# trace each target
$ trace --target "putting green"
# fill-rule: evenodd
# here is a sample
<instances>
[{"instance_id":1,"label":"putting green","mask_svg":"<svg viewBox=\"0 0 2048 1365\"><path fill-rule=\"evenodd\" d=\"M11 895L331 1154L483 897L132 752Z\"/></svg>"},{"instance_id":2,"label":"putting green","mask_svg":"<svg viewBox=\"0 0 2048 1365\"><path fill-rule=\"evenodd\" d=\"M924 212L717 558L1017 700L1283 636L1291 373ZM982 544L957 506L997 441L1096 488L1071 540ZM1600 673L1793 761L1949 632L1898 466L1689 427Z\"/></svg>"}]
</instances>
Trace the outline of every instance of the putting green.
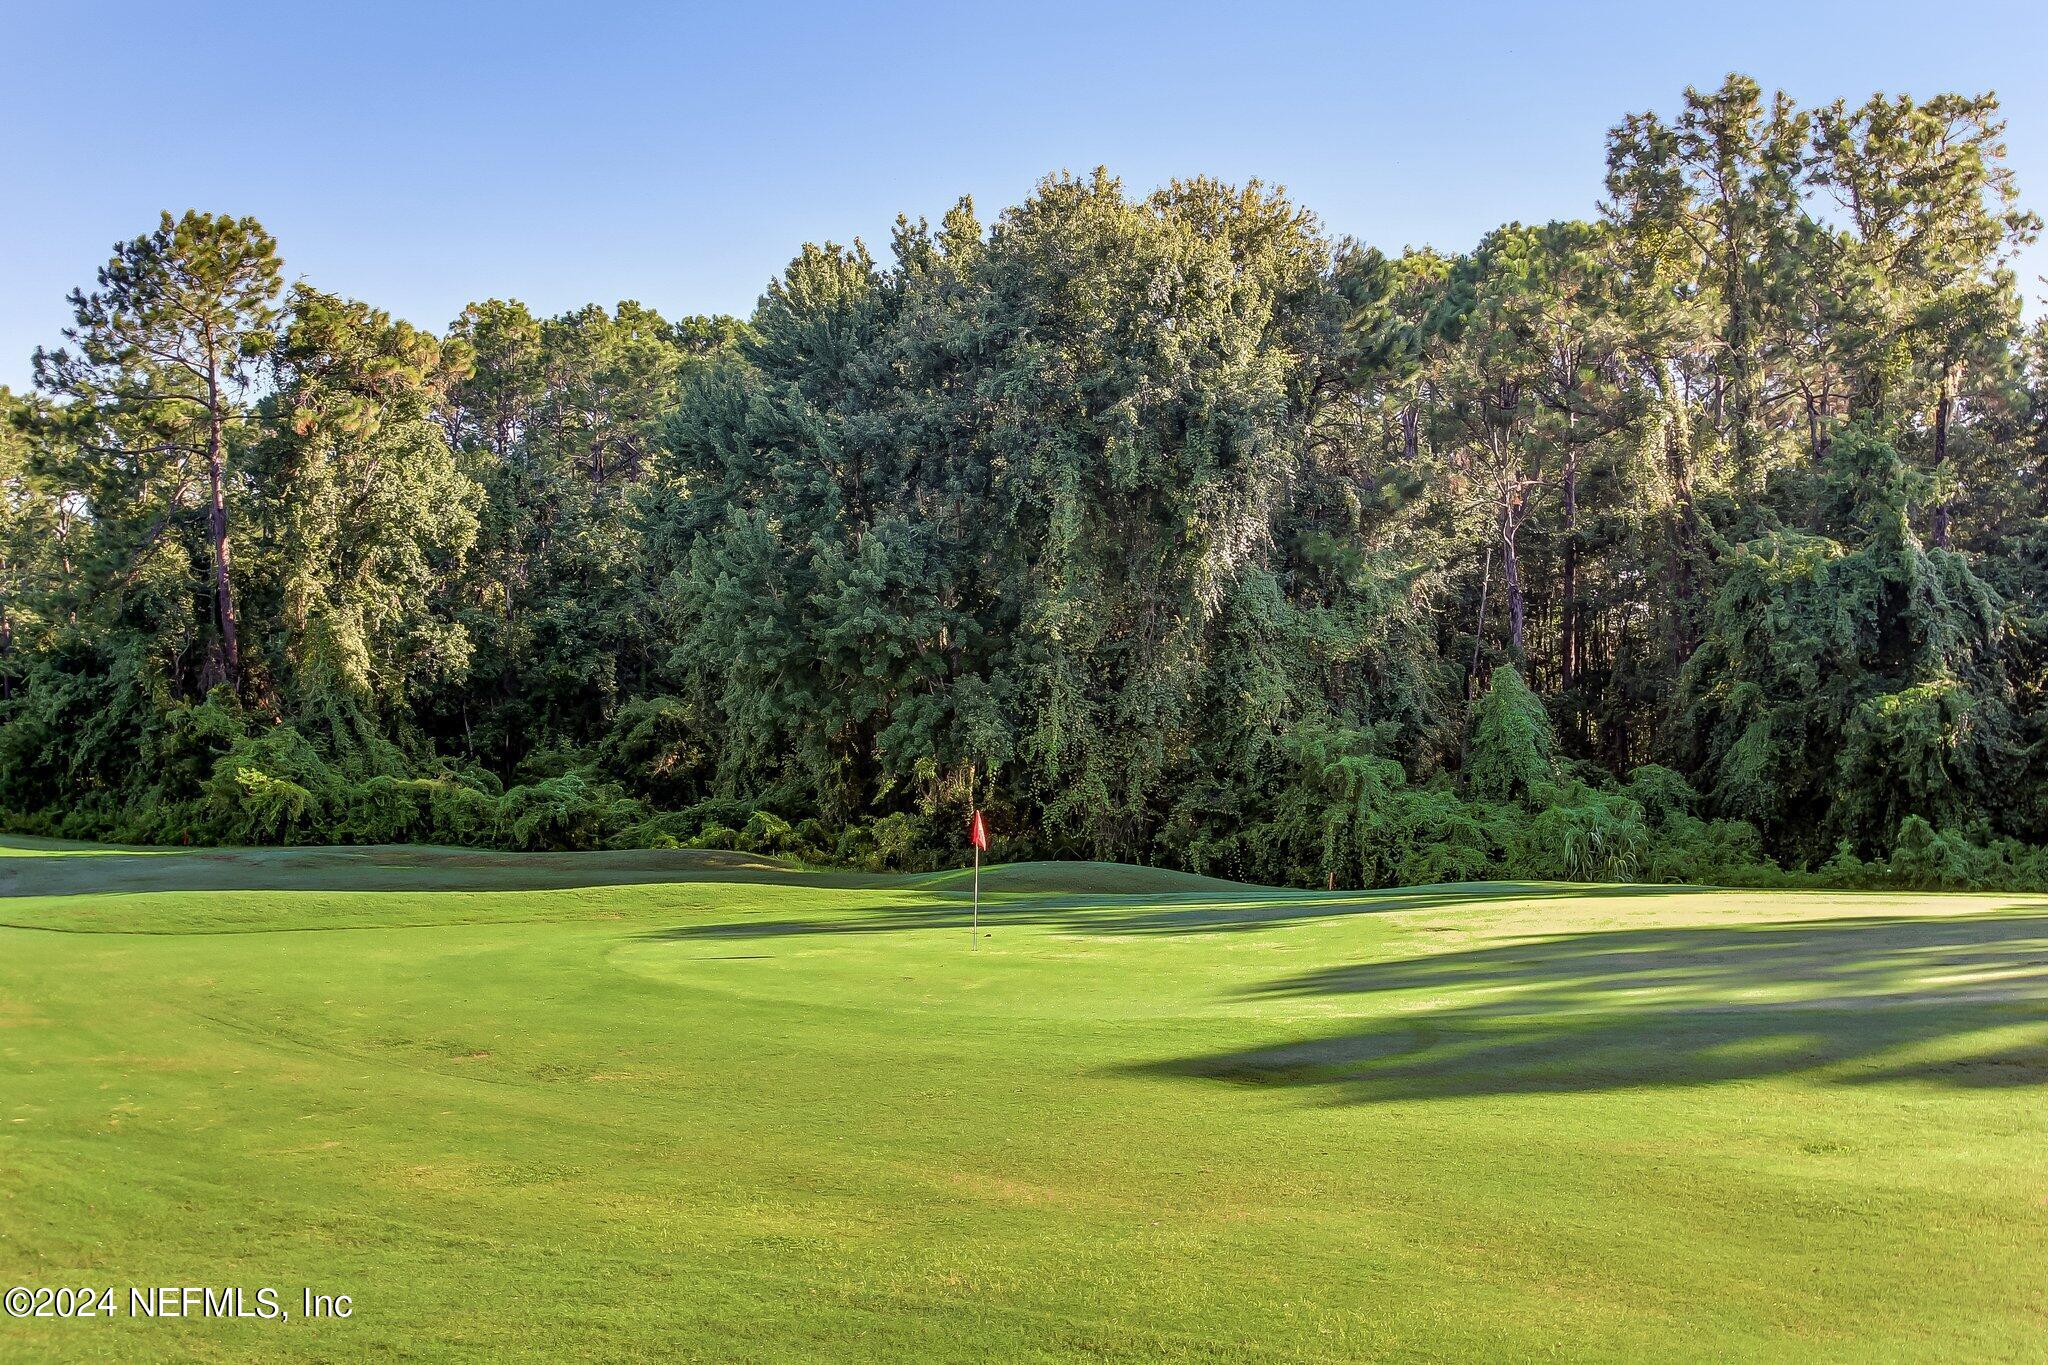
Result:
<instances>
[{"instance_id":1,"label":"putting green","mask_svg":"<svg viewBox=\"0 0 2048 1365\"><path fill-rule=\"evenodd\" d=\"M1093 865L994 868L984 880L984 938L971 947L961 878L814 873L729 854L504 855L394 849L179 853L75 849L17 840L0 871L0 1284L116 1286L122 1311L110 1320L0 1319L0 1357L502 1357L1303 1359L1411 1356L2038 1358L2048 1337L2048 899L1521 885L1313 895ZM275 1287L291 1321L130 1318L127 1286ZM302 1320L301 1288L352 1297L347 1320Z\"/></svg>"}]
</instances>

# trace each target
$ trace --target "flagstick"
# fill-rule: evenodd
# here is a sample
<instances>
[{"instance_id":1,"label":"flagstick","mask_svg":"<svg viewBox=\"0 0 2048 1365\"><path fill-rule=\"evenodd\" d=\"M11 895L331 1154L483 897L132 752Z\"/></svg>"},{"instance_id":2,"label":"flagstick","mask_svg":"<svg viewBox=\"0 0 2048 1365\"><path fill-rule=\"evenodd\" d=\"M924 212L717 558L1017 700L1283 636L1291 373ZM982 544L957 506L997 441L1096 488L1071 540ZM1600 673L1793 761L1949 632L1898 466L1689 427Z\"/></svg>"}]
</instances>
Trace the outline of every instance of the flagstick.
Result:
<instances>
[{"instance_id":1,"label":"flagstick","mask_svg":"<svg viewBox=\"0 0 2048 1365\"><path fill-rule=\"evenodd\" d=\"M978 950L979 863L980 859L980 849L977 844L974 853L973 899L972 947Z\"/></svg>"}]
</instances>

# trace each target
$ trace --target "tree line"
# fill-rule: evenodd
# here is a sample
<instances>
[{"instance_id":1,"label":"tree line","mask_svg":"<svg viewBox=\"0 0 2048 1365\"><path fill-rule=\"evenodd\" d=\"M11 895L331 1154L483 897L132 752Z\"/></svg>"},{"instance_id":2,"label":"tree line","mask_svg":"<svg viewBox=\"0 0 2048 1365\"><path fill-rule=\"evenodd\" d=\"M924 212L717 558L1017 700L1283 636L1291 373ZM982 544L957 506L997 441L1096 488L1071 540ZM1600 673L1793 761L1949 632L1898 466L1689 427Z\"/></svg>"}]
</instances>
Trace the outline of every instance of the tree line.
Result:
<instances>
[{"instance_id":1,"label":"tree line","mask_svg":"<svg viewBox=\"0 0 2048 1365\"><path fill-rule=\"evenodd\" d=\"M970 808L988 809L1001 855L1118 858L1272 882L1355 886L1501 876L2037 885L2048 875L2048 616L2048 328L2025 324L2012 259L2041 227L2018 203L1992 96L1878 97L1806 109L1735 76L1610 131L1605 198L1583 220L1499 227L1462 255L1338 240L1280 190L1194 178L1139 196L1106 173L1053 176L986 225L964 199L936 223L899 219L883 259L861 243L805 245L747 318L666 318L634 302L541 318L515 301L474 303L440 335L284 277L276 245L256 221L188 212L117 248L0 423L0 809L16 830L151 843L432 841L519 848L724 846L885 868L957 859Z\"/></svg>"}]
</instances>

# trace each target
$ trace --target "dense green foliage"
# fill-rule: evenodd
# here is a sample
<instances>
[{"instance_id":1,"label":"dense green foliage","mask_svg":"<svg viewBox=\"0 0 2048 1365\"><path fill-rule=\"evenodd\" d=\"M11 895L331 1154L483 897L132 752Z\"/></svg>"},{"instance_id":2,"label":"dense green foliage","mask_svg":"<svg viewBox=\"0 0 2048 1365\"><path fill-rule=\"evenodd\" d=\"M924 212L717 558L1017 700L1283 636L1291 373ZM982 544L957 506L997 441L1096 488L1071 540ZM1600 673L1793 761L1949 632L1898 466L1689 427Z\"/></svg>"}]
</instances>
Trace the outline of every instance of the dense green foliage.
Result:
<instances>
[{"instance_id":1,"label":"dense green foliage","mask_svg":"<svg viewBox=\"0 0 2048 1365\"><path fill-rule=\"evenodd\" d=\"M117 249L59 350L37 355L38 396L10 397L0 465L0 812L20 830L157 842L439 841L513 848L720 846L885 868L955 861L971 806L989 808L1002 855L1119 858L1272 882L1362 884L1501 876L2034 882L2047 832L2048 331L2024 328L2009 254L2038 228L2017 206L1989 97L1884 98L1805 111L1735 77L1612 130L1607 201L1596 220L1500 228L1466 254L1383 253L1336 239L1279 191L1195 179L1135 198L1107 174L1055 177L986 226L965 200L933 225L900 219L886 261L855 245L806 245L748 318L667 320L635 302L540 319L513 301L473 304L441 338L281 277L273 243L253 221L190 214Z\"/></svg>"}]
</instances>

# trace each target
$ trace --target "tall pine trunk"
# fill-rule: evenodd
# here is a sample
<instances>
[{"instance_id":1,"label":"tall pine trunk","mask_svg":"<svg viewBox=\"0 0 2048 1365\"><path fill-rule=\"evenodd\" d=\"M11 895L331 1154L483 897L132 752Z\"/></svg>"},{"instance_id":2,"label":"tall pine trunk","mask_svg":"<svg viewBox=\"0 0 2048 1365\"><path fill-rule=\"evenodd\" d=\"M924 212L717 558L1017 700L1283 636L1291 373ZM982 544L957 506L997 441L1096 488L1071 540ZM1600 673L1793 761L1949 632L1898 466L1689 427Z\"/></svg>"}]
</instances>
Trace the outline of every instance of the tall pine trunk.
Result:
<instances>
[{"instance_id":1,"label":"tall pine trunk","mask_svg":"<svg viewBox=\"0 0 2048 1365\"><path fill-rule=\"evenodd\" d=\"M1935 411L1933 463L1938 471L1945 466L1948 458L1948 433L1953 402L1949 375L1944 372ZM1952 512L1951 498L1945 496L1934 506L1930 538L1933 547L1945 549L1949 547Z\"/></svg>"},{"instance_id":2,"label":"tall pine trunk","mask_svg":"<svg viewBox=\"0 0 2048 1365\"><path fill-rule=\"evenodd\" d=\"M1571 415L1567 413L1568 443L1563 457L1561 481L1562 520L1562 608L1560 624L1561 640L1561 689L1568 692L1572 688L1579 671L1578 589L1577 585L1578 553L1576 530L1578 507L1578 451L1569 441Z\"/></svg>"},{"instance_id":3,"label":"tall pine trunk","mask_svg":"<svg viewBox=\"0 0 2048 1365\"><path fill-rule=\"evenodd\" d=\"M1694 560L1699 542L1696 511L1691 487L1689 462L1678 427L1667 419L1664 436L1665 456L1673 493L1670 521L1670 590L1673 608L1673 627L1670 638L1674 673L1688 661L1695 647L1694 631L1698 614L1698 586Z\"/></svg>"},{"instance_id":4,"label":"tall pine trunk","mask_svg":"<svg viewBox=\"0 0 2048 1365\"><path fill-rule=\"evenodd\" d=\"M1521 667L1524 657L1525 604L1517 551L1518 519L1511 504L1504 501L1499 514L1504 593L1508 617L1511 655L1517 667Z\"/></svg>"},{"instance_id":5,"label":"tall pine trunk","mask_svg":"<svg viewBox=\"0 0 2048 1365\"><path fill-rule=\"evenodd\" d=\"M1486 614L1491 583L1492 548L1489 544L1484 551L1477 618L1474 626L1472 655L1466 674L1466 700L1472 700L1476 695L1483 645Z\"/></svg>"},{"instance_id":6,"label":"tall pine trunk","mask_svg":"<svg viewBox=\"0 0 2048 1365\"><path fill-rule=\"evenodd\" d=\"M238 632L233 592L228 522L225 503L222 421L217 365L209 357L208 376L208 425L207 456L210 491L210 522L215 613L220 634L222 672L227 686L239 690L240 678Z\"/></svg>"},{"instance_id":7,"label":"tall pine trunk","mask_svg":"<svg viewBox=\"0 0 2048 1365\"><path fill-rule=\"evenodd\" d=\"M1736 240L1729 241L1725 274L1726 306L1726 393L1737 477L1746 480L1755 475L1761 449L1755 421L1755 389L1753 362L1754 331L1744 272L1747 257Z\"/></svg>"}]
</instances>

